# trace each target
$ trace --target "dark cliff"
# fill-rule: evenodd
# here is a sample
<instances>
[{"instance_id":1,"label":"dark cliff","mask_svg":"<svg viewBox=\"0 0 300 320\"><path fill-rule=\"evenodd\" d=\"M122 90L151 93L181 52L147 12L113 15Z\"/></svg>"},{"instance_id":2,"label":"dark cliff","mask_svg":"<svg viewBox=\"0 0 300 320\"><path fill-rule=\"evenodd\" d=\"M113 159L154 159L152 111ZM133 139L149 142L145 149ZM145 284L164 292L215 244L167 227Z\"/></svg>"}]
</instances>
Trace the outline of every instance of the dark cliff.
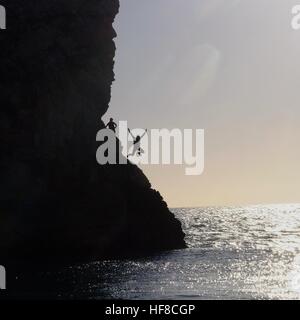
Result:
<instances>
[{"instance_id":1,"label":"dark cliff","mask_svg":"<svg viewBox=\"0 0 300 320\"><path fill-rule=\"evenodd\" d=\"M95 138L98 130L104 126L100 118L106 113L110 100L111 85L114 78L113 68L115 49L113 39L116 35L112 25L119 8L118 0L11 0L2 2L7 11L7 30L0 32L1 49L0 54L0 102L1 108L0 131L1 146L0 173L0 259L90 260L185 247L184 236L180 224L169 210L158 192L152 189L148 180L136 166L101 166L97 164L95 156L98 145Z\"/></svg>"}]
</instances>

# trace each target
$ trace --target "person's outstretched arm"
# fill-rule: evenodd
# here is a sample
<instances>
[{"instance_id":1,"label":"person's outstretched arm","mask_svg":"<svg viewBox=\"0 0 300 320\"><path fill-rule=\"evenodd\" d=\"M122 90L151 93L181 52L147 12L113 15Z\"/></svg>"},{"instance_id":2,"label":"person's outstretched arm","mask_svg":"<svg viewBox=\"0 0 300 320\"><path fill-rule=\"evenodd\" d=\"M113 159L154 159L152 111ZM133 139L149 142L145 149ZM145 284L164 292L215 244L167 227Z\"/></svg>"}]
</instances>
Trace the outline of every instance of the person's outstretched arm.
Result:
<instances>
[{"instance_id":1,"label":"person's outstretched arm","mask_svg":"<svg viewBox=\"0 0 300 320\"><path fill-rule=\"evenodd\" d=\"M134 137L130 130L128 127L128 132L129 132L133 139L135 139L135 135Z\"/></svg>"},{"instance_id":2,"label":"person's outstretched arm","mask_svg":"<svg viewBox=\"0 0 300 320\"><path fill-rule=\"evenodd\" d=\"M144 137L147 132L147 128L141 137L141 139Z\"/></svg>"}]
</instances>

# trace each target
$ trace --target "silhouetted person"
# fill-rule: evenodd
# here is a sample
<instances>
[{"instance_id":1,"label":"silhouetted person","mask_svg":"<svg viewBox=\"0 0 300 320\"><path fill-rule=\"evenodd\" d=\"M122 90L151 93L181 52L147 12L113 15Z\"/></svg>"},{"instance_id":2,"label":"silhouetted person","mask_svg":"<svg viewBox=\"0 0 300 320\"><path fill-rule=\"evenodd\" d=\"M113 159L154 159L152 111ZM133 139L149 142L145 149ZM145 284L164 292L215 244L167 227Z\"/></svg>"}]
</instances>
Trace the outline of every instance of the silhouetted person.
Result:
<instances>
[{"instance_id":1,"label":"silhouetted person","mask_svg":"<svg viewBox=\"0 0 300 320\"><path fill-rule=\"evenodd\" d=\"M132 137L133 139L133 150L131 154L128 154L128 158L129 156L133 156L137 153L138 157L139 155L140 157L143 152L144 154L144 150L140 147L141 140L145 135L147 132L147 128L145 131L143 135L141 136L139 136L139 135L135 137L131 132L129 128L128 131Z\"/></svg>"},{"instance_id":2,"label":"silhouetted person","mask_svg":"<svg viewBox=\"0 0 300 320\"><path fill-rule=\"evenodd\" d=\"M114 121L113 118L110 118L110 121L107 123L106 128L107 128L111 130L115 133L116 131L117 125Z\"/></svg>"}]
</instances>

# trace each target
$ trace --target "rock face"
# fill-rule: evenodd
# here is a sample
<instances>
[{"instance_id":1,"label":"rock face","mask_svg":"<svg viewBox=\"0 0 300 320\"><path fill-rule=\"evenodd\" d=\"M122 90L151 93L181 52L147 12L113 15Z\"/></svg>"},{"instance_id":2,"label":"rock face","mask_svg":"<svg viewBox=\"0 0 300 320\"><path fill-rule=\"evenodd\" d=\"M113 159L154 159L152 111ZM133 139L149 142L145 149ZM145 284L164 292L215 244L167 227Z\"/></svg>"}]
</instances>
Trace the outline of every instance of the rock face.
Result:
<instances>
[{"instance_id":1,"label":"rock face","mask_svg":"<svg viewBox=\"0 0 300 320\"><path fill-rule=\"evenodd\" d=\"M7 12L7 31L0 30L1 45L0 58L0 103L1 107L0 130L1 147L0 170L0 259L28 259L66 261L99 259L109 257L119 257L133 254L185 247L184 236L180 223L169 210L158 192L152 189L148 180L137 166L129 165L101 166L97 164L95 156L98 145L96 138L97 131L105 126L100 118L106 113L110 101L111 85L114 78L113 68L115 49L113 39L116 35L111 25L119 9L119 0L11 0L2 2Z\"/></svg>"}]
</instances>

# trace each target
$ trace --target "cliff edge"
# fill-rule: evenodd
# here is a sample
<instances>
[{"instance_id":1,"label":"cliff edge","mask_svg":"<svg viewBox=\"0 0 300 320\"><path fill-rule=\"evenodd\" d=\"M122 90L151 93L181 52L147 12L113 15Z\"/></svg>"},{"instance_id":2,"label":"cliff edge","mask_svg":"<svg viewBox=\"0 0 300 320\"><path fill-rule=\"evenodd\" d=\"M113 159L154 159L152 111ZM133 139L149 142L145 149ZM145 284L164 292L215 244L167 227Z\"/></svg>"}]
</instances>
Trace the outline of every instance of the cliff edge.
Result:
<instances>
[{"instance_id":1,"label":"cliff edge","mask_svg":"<svg viewBox=\"0 0 300 320\"><path fill-rule=\"evenodd\" d=\"M0 130L1 147L0 170L0 259L28 259L65 261L102 259L108 257L117 257L185 247L184 236L180 223L169 210L159 193L152 189L149 182L140 169L133 165L99 166L95 158L97 147L96 134L104 125L101 120L108 108L114 75L113 71L115 48L113 40L116 35L112 25L119 8L119 0L11 0L2 2L7 12L7 29L0 32L1 49L0 54L0 103L1 107Z\"/></svg>"}]
</instances>

